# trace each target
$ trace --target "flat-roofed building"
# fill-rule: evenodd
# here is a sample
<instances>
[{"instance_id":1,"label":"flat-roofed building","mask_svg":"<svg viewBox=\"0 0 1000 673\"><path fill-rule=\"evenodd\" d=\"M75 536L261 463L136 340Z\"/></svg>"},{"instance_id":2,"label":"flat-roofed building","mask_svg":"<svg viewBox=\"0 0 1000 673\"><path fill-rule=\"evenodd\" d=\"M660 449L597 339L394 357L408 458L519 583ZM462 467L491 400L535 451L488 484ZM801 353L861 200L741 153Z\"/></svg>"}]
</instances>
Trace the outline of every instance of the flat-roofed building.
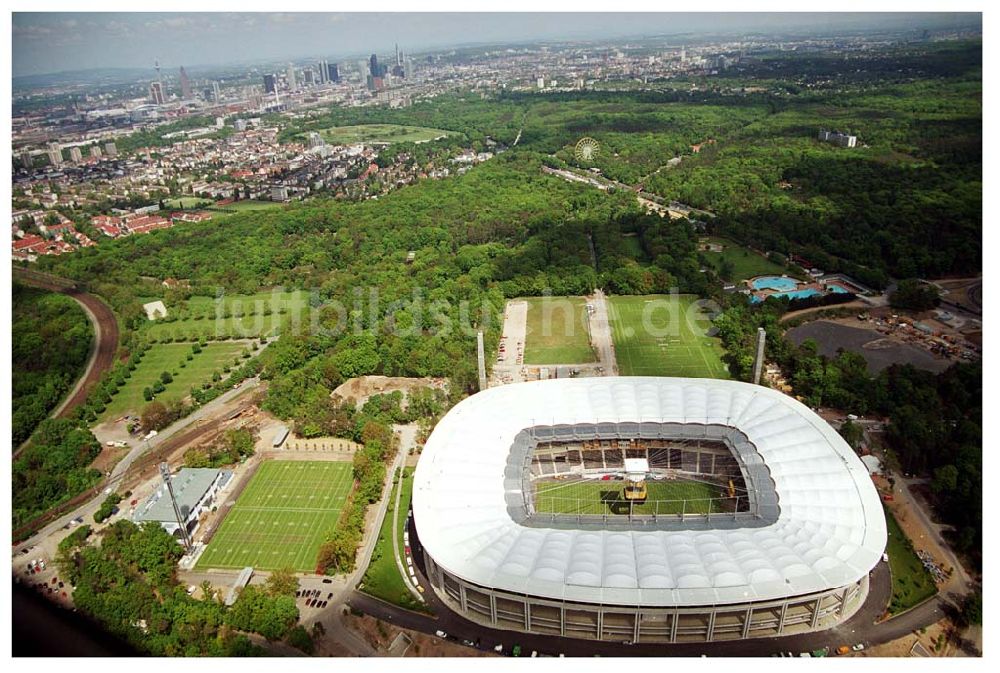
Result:
<instances>
[{"instance_id":1,"label":"flat-roofed building","mask_svg":"<svg viewBox=\"0 0 1000 673\"><path fill-rule=\"evenodd\" d=\"M199 516L213 507L216 502L215 496L228 484L232 477L232 471L212 468L183 468L172 476L172 486L184 524L190 535L197 529ZM180 537L180 528L166 486L161 484L155 493L138 506L131 519L136 523L156 521L168 532L176 537Z\"/></svg>"}]
</instances>

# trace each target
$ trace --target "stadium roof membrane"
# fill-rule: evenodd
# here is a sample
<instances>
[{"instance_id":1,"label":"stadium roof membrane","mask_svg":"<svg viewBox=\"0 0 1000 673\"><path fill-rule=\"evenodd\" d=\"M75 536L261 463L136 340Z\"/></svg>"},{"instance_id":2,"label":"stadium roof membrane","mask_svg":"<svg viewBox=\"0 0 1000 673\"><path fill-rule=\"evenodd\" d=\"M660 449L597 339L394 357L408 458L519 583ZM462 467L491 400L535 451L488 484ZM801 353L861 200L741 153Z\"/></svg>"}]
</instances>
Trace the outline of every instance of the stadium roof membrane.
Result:
<instances>
[{"instance_id":1,"label":"stadium roof membrane","mask_svg":"<svg viewBox=\"0 0 1000 673\"><path fill-rule=\"evenodd\" d=\"M886 525L881 502L864 465L842 438L807 406L777 391L740 382L706 379L638 377L608 377L540 381L491 388L462 401L441 420L424 447L414 478L413 511L421 542L434 561L448 572L480 586L557 600L632 606L694 606L778 600L850 585L876 566L886 545ZM519 525L511 518L505 499L504 472L515 436L526 428L543 425L642 422L728 425L747 435L770 470L780 510L776 520L767 526L657 530L607 530L552 528Z\"/></svg>"}]
</instances>

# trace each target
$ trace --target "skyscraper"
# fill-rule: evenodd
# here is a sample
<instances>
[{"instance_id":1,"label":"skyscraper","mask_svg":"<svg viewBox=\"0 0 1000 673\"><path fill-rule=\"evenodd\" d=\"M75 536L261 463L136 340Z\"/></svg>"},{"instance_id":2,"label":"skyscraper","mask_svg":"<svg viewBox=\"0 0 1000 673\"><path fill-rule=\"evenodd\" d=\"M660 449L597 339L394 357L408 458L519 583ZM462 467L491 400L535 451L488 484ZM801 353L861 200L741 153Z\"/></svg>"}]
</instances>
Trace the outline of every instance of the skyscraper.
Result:
<instances>
[{"instance_id":1,"label":"skyscraper","mask_svg":"<svg viewBox=\"0 0 1000 673\"><path fill-rule=\"evenodd\" d=\"M381 77L380 67L378 61L377 56L374 52L370 57L369 64L370 75L374 78Z\"/></svg>"},{"instance_id":2,"label":"skyscraper","mask_svg":"<svg viewBox=\"0 0 1000 673\"><path fill-rule=\"evenodd\" d=\"M400 49L399 51L398 43L395 46L395 63L391 71L392 77L404 78L405 74Z\"/></svg>"},{"instance_id":3,"label":"skyscraper","mask_svg":"<svg viewBox=\"0 0 1000 673\"><path fill-rule=\"evenodd\" d=\"M276 89L275 74L265 74L263 77L264 89L265 93L275 93Z\"/></svg>"},{"instance_id":4,"label":"skyscraper","mask_svg":"<svg viewBox=\"0 0 1000 673\"><path fill-rule=\"evenodd\" d=\"M340 81L339 66L336 62L331 64L327 64L327 81L332 82L339 83Z\"/></svg>"},{"instance_id":5,"label":"skyscraper","mask_svg":"<svg viewBox=\"0 0 1000 673\"><path fill-rule=\"evenodd\" d=\"M312 68L306 68L303 72L303 83L305 86L309 86L313 85L314 81L314 72Z\"/></svg>"},{"instance_id":6,"label":"skyscraper","mask_svg":"<svg viewBox=\"0 0 1000 673\"><path fill-rule=\"evenodd\" d=\"M220 87L218 81L213 81L212 91L213 95L213 102L217 103L221 101L221 96Z\"/></svg>"},{"instance_id":7,"label":"skyscraper","mask_svg":"<svg viewBox=\"0 0 1000 673\"><path fill-rule=\"evenodd\" d=\"M50 163L54 166L60 166L63 162L63 157L61 149L58 143L49 143L47 153Z\"/></svg>"},{"instance_id":8,"label":"skyscraper","mask_svg":"<svg viewBox=\"0 0 1000 673\"><path fill-rule=\"evenodd\" d=\"M181 67L179 76L182 99L187 100L193 98L193 95L190 81L185 69L182 65Z\"/></svg>"},{"instance_id":9,"label":"skyscraper","mask_svg":"<svg viewBox=\"0 0 1000 673\"><path fill-rule=\"evenodd\" d=\"M165 100L163 90L162 83L159 81L150 82L149 93L149 97L152 102L158 105L163 104Z\"/></svg>"},{"instance_id":10,"label":"skyscraper","mask_svg":"<svg viewBox=\"0 0 1000 673\"><path fill-rule=\"evenodd\" d=\"M317 81L320 85L327 82L327 62L324 60L319 60L317 63L317 67L318 75Z\"/></svg>"},{"instance_id":11,"label":"skyscraper","mask_svg":"<svg viewBox=\"0 0 1000 673\"><path fill-rule=\"evenodd\" d=\"M292 64L289 64L287 70L286 75L288 90L291 91L297 89L296 75L294 67Z\"/></svg>"},{"instance_id":12,"label":"skyscraper","mask_svg":"<svg viewBox=\"0 0 1000 673\"><path fill-rule=\"evenodd\" d=\"M110 157L116 157L118 153L117 147L114 142L106 142L104 146L104 153Z\"/></svg>"}]
</instances>

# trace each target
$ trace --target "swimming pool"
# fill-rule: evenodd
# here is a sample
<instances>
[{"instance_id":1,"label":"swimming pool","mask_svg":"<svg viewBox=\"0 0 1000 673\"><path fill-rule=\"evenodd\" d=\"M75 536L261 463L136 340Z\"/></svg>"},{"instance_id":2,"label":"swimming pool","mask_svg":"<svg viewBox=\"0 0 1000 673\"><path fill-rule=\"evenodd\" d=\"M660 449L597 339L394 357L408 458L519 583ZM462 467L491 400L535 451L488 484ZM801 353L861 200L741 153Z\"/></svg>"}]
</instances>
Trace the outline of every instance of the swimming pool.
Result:
<instances>
[{"instance_id":1,"label":"swimming pool","mask_svg":"<svg viewBox=\"0 0 1000 673\"><path fill-rule=\"evenodd\" d=\"M833 293L840 294L846 294L850 292L849 290L839 285L834 284L830 284L826 286L828 290Z\"/></svg>"},{"instance_id":2,"label":"swimming pool","mask_svg":"<svg viewBox=\"0 0 1000 673\"><path fill-rule=\"evenodd\" d=\"M798 299L802 299L823 294L821 291L814 288L807 288L805 289L782 292L778 292L768 295L772 297L787 297L792 300ZM751 296L751 303L759 303L764 300L758 296Z\"/></svg>"},{"instance_id":3,"label":"swimming pool","mask_svg":"<svg viewBox=\"0 0 1000 673\"><path fill-rule=\"evenodd\" d=\"M765 276L754 279L751 283L754 290L763 290L768 289L782 291L793 291L797 287L798 283L795 279L787 277L771 276Z\"/></svg>"}]
</instances>

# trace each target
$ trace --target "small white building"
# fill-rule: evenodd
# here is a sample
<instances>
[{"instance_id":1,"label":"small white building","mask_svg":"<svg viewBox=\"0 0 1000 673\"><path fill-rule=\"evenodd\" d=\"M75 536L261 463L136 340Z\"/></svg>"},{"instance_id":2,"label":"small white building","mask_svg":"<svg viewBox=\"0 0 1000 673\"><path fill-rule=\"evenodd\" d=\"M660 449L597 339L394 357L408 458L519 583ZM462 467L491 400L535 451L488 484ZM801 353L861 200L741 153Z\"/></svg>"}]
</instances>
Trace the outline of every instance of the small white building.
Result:
<instances>
[{"instance_id":1,"label":"small white building","mask_svg":"<svg viewBox=\"0 0 1000 673\"><path fill-rule=\"evenodd\" d=\"M163 318L167 316L167 310L162 300L155 300L157 301L150 302L143 305L143 309L145 310L148 320L152 321L159 318Z\"/></svg>"}]
</instances>

